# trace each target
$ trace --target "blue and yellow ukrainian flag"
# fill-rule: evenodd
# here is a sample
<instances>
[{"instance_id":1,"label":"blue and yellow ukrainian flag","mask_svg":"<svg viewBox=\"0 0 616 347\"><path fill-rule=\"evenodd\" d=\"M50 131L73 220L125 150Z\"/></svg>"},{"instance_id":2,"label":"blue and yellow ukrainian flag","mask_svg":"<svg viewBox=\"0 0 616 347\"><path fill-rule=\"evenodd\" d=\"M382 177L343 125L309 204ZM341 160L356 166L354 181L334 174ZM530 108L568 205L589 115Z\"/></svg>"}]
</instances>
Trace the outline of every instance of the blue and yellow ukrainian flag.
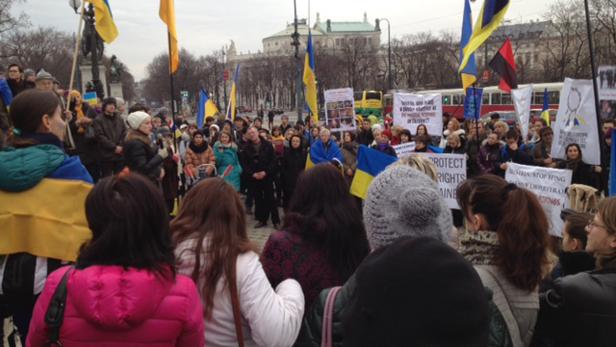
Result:
<instances>
[{"instance_id":1,"label":"blue and yellow ukrainian flag","mask_svg":"<svg viewBox=\"0 0 616 347\"><path fill-rule=\"evenodd\" d=\"M471 56L491 35L500 25L503 21L510 4L510 0L485 0L478 18L472 35L468 43L463 50L463 55L458 72L461 73L466 67L469 64Z\"/></svg>"},{"instance_id":2,"label":"blue and yellow ukrainian flag","mask_svg":"<svg viewBox=\"0 0 616 347\"><path fill-rule=\"evenodd\" d=\"M463 24L462 25L462 30L460 48L460 61L462 61L464 57L464 48L467 46L472 35L472 15L469 0L465 0ZM477 80L478 72L474 52L470 57L467 65L462 69L461 74L461 79L463 87L466 90L470 86L474 84Z\"/></svg>"},{"instance_id":3,"label":"blue and yellow ukrainian flag","mask_svg":"<svg viewBox=\"0 0 616 347\"><path fill-rule=\"evenodd\" d=\"M107 43L110 43L114 41L118 35L118 31L113 19L112 12L108 0L88 0L94 6L96 23L96 30L101 38Z\"/></svg>"},{"instance_id":4,"label":"blue and yellow ukrainian flag","mask_svg":"<svg viewBox=\"0 0 616 347\"><path fill-rule=\"evenodd\" d=\"M373 149L371 149L364 145L361 145L358 152L358 160L355 174L351 186L350 193L364 200L365 198L372 180L388 166L397 161L397 158L388 155Z\"/></svg>"},{"instance_id":5,"label":"blue and yellow ukrainian flag","mask_svg":"<svg viewBox=\"0 0 616 347\"><path fill-rule=\"evenodd\" d=\"M238 63L234 74L231 88L230 97L230 101L228 106L226 119L231 121L235 120L237 109L237 87L239 76L240 68L240 64Z\"/></svg>"},{"instance_id":6,"label":"blue and yellow ukrainian flag","mask_svg":"<svg viewBox=\"0 0 616 347\"><path fill-rule=\"evenodd\" d=\"M549 94L547 88L545 88L544 91L543 106L541 116L541 118L545 120L547 124L547 126L550 126L551 121L550 123L549 103Z\"/></svg>"},{"instance_id":7,"label":"blue and yellow ukrainian flag","mask_svg":"<svg viewBox=\"0 0 616 347\"><path fill-rule=\"evenodd\" d=\"M209 116L213 116L219 112L218 108L213 101L209 98L209 94L205 88L200 89L200 95L199 99L197 119L197 125L200 130L203 126L205 118Z\"/></svg>"},{"instance_id":8,"label":"blue and yellow ukrainian flag","mask_svg":"<svg viewBox=\"0 0 616 347\"><path fill-rule=\"evenodd\" d=\"M317 91L315 69L314 47L313 46L311 32L309 32L305 58L305 62L303 76L303 80L305 87L305 101L310 113L313 125L318 123L318 114Z\"/></svg>"}]
</instances>

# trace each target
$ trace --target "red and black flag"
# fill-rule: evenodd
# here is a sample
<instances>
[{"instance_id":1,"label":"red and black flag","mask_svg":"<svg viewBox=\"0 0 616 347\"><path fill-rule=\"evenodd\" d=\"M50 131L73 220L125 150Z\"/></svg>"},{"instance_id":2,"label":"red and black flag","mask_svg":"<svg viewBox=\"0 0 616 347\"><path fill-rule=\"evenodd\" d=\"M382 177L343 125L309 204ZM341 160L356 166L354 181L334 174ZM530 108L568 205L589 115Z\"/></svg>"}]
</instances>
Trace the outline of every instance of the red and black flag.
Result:
<instances>
[{"instance_id":1,"label":"red and black flag","mask_svg":"<svg viewBox=\"0 0 616 347\"><path fill-rule=\"evenodd\" d=\"M516 66L511 43L508 37L504 43L490 62L489 67L500 76L501 79L499 84L499 88L504 91L510 93L512 89L517 89Z\"/></svg>"}]
</instances>

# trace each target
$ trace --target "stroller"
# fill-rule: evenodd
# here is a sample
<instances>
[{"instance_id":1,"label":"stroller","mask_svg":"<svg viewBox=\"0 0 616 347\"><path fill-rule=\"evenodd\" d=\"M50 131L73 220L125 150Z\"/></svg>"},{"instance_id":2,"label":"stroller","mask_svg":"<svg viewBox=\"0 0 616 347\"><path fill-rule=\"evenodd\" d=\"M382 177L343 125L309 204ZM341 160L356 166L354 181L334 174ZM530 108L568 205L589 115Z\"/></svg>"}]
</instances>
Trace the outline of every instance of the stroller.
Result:
<instances>
[{"instance_id":1,"label":"stroller","mask_svg":"<svg viewBox=\"0 0 616 347\"><path fill-rule=\"evenodd\" d=\"M184 167L184 172L186 176L186 181L187 191L197 184L201 181L213 177L217 177L218 175L216 166L212 164L202 164L197 167L197 174L195 175L191 169ZM213 168L212 174L210 175L207 174L207 168L209 167Z\"/></svg>"}]
</instances>

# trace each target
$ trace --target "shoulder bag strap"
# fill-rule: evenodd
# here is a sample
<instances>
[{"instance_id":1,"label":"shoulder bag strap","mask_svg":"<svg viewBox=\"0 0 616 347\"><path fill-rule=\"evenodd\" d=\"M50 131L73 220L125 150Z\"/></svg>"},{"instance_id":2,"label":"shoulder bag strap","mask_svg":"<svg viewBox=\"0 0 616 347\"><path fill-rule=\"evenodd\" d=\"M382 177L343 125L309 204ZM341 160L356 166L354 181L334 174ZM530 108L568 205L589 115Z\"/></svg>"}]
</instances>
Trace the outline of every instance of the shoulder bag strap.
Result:
<instances>
[{"instance_id":1,"label":"shoulder bag strap","mask_svg":"<svg viewBox=\"0 0 616 347\"><path fill-rule=\"evenodd\" d=\"M321 347L332 347L333 343L332 330L333 318L335 302L336 297L341 288L340 286L331 288L327 296L324 308L322 326Z\"/></svg>"},{"instance_id":2,"label":"shoulder bag strap","mask_svg":"<svg viewBox=\"0 0 616 347\"><path fill-rule=\"evenodd\" d=\"M54 346L52 345L62 346L60 339L60 331L64 318L64 314L67 296L67 284L70 275L74 269L74 267L70 267L64 274L60 282L56 288L50 302L45 315L45 322L48 327L48 337L47 346Z\"/></svg>"},{"instance_id":3,"label":"shoulder bag strap","mask_svg":"<svg viewBox=\"0 0 616 347\"><path fill-rule=\"evenodd\" d=\"M228 282L233 312L234 322L236 332L236 336L238 341L238 347L244 347L244 339L241 320L241 316L239 300L239 296L237 286L237 278L233 281ZM234 263L233 270L236 274L236 267Z\"/></svg>"}]
</instances>

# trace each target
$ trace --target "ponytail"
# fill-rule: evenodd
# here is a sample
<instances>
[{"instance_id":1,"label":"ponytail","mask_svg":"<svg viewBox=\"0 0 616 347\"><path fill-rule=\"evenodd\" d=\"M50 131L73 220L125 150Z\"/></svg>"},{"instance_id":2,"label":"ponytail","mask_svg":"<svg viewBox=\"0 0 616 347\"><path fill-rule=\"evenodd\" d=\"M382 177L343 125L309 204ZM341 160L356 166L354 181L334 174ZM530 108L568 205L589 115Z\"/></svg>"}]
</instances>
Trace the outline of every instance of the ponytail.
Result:
<instances>
[{"instance_id":1,"label":"ponytail","mask_svg":"<svg viewBox=\"0 0 616 347\"><path fill-rule=\"evenodd\" d=\"M482 214L486 219L489 230L497 233L499 244L495 257L496 264L508 280L517 287L530 291L534 291L542 279L548 261L547 256L549 222L545 213L536 196L528 190L516 186L495 175L482 175L465 181L458 188L457 194L460 207L465 213Z\"/></svg>"}]
</instances>

